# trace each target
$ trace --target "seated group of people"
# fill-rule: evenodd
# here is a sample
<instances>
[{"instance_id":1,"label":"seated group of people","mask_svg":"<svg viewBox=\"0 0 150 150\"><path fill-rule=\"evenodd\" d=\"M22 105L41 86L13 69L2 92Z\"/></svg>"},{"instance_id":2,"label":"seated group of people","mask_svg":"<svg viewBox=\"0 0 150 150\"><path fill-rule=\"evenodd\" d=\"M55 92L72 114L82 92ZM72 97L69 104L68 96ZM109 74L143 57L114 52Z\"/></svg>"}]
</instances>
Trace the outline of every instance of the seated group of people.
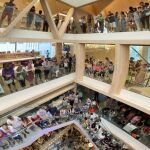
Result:
<instances>
[{"instance_id":1,"label":"seated group of people","mask_svg":"<svg viewBox=\"0 0 150 150\"><path fill-rule=\"evenodd\" d=\"M21 63L15 70L15 66L11 63L7 63L3 65L2 74L2 75L4 82L8 87L11 93L12 92L15 90L17 91L18 90L15 83L16 79L18 81L22 89L26 87L26 81L28 81L31 87L32 86L34 85L34 80L36 85L38 82L39 78L41 82L43 82L42 78L42 74L44 74L44 76L45 82L49 80L50 78L55 77L57 78L60 75L66 74L71 72L75 70L75 56L71 56L70 52L63 56L62 57L59 63L57 62L56 58L52 58L40 59L34 60L34 62L30 61L27 62L21 65ZM15 87L13 88L12 89L12 84Z\"/></svg>"},{"instance_id":2,"label":"seated group of people","mask_svg":"<svg viewBox=\"0 0 150 150\"><path fill-rule=\"evenodd\" d=\"M101 79L106 82L110 83L111 79L112 81L112 77L114 70L114 66L113 62L109 60L110 59L106 57L105 60L106 61L101 61L92 57L87 56L85 62L85 71L88 76L91 76L95 78L97 77Z\"/></svg>"},{"instance_id":3,"label":"seated group of people","mask_svg":"<svg viewBox=\"0 0 150 150\"><path fill-rule=\"evenodd\" d=\"M24 142L22 141L29 136L30 132L32 132L36 131L38 128L43 129L49 127L53 125L56 125L55 116L55 114L59 113L59 112L56 107L50 105L47 107L42 107L36 112L31 115L22 117L14 116L8 116L7 122L0 127L0 148L7 149L7 148L15 146L15 144L19 144Z\"/></svg>"},{"instance_id":4,"label":"seated group of people","mask_svg":"<svg viewBox=\"0 0 150 150\"><path fill-rule=\"evenodd\" d=\"M122 103L116 101L110 98L109 97L106 101L106 106L102 109L102 113L103 115L108 117L110 121L112 121L116 123L122 128L123 128L129 123L135 126L135 127L136 128L131 131L128 132L135 138L138 139L150 134L150 117L149 115L142 112Z\"/></svg>"}]
</instances>

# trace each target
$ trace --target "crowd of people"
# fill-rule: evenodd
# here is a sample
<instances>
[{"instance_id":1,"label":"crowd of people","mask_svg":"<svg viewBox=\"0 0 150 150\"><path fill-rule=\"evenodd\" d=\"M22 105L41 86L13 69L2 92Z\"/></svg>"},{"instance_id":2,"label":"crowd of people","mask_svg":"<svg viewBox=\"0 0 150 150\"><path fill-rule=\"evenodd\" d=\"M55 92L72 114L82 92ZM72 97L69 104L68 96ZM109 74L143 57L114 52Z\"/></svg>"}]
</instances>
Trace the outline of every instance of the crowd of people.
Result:
<instances>
[{"instance_id":1,"label":"crowd of people","mask_svg":"<svg viewBox=\"0 0 150 150\"><path fill-rule=\"evenodd\" d=\"M130 59L129 65L129 69L127 83L129 85L138 85L145 86L149 86L148 80L145 80L147 76L148 79L148 63L141 60L134 61L134 59L132 56ZM146 85L147 83L148 85Z\"/></svg>"},{"instance_id":2,"label":"crowd of people","mask_svg":"<svg viewBox=\"0 0 150 150\"><path fill-rule=\"evenodd\" d=\"M149 134L150 136L150 117L149 115L134 108L130 107L127 105L112 99L108 97L107 97L105 105L102 109L102 113L103 117L105 117L109 119L109 121L114 122L121 128L128 132L133 137L137 139L142 140L143 137L147 137L147 139ZM133 126L131 128L131 130L129 126Z\"/></svg>"},{"instance_id":3,"label":"crowd of people","mask_svg":"<svg viewBox=\"0 0 150 150\"><path fill-rule=\"evenodd\" d=\"M27 139L31 132L35 132L38 128L43 129L72 120L78 120L83 127L90 136L95 144L100 148L102 148L102 150L123 150L122 146L122 142L114 138L111 134L107 129L102 127L101 122L100 116L97 109L97 104L95 100L91 100L88 97L84 103L82 92L78 92L68 91L61 97L62 101L62 106L59 108L52 105L52 103L47 104L42 106L31 113L30 114L22 115L22 117L12 116L8 116L5 124L1 125L0 130L0 147L4 149L6 149L11 146L12 147L23 142L26 137Z\"/></svg>"},{"instance_id":4,"label":"crowd of people","mask_svg":"<svg viewBox=\"0 0 150 150\"><path fill-rule=\"evenodd\" d=\"M24 150L38 150L43 148L41 147L46 145L45 144L49 143L49 141L52 141L47 148L49 150L64 150L68 149L77 150L90 150L89 146L88 148L89 141L85 136L80 133L74 126L70 126L72 127L66 127L64 130L60 129L50 132L47 134L41 137L29 146L25 148L21 149Z\"/></svg>"},{"instance_id":5,"label":"crowd of people","mask_svg":"<svg viewBox=\"0 0 150 150\"><path fill-rule=\"evenodd\" d=\"M16 91L18 90L18 86L16 86L16 81L19 82L21 88L25 88L27 85L27 81L29 85L32 86L35 84L46 82L51 79L53 78L57 78L62 75L70 73L73 71L75 71L75 66L76 60L75 55L73 56L69 53L65 53L61 58L60 62L57 62L56 58L55 57L53 58L37 59L32 61L28 61L23 63L18 66L15 67L12 63L7 63L3 65L2 74L4 85L7 85L11 93L12 92ZM1 85L3 85L2 82ZM44 78L43 76L44 73Z\"/></svg>"},{"instance_id":6,"label":"crowd of people","mask_svg":"<svg viewBox=\"0 0 150 150\"><path fill-rule=\"evenodd\" d=\"M94 17L91 15L81 17L80 21L81 27L83 33L93 33L114 32L118 32L135 31L150 30L150 8L149 3L140 2L138 7L136 8L132 6L130 7L129 8L128 12L118 12L112 13L114 12L109 11L107 15L105 17L101 12L98 16L94 16Z\"/></svg>"},{"instance_id":7,"label":"crowd of people","mask_svg":"<svg viewBox=\"0 0 150 150\"><path fill-rule=\"evenodd\" d=\"M81 31L84 33L94 33L113 32L117 32L136 31L149 30L150 28L150 8L149 3L140 2L138 7L135 7L131 6L127 12L121 11L123 12L113 12L109 11L107 15L102 15L104 14L100 13L96 16L89 15L87 16L82 16L79 20L80 25L81 27ZM49 26L45 16L42 11L43 10L39 10L37 14L37 12L35 6L33 6L27 14L26 25L27 28L30 29L34 20L35 29L38 31L42 30L46 32L48 32L49 28ZM0 26L2 25L3 21L7 16L8 18L8 24L10 24L13 16L14 10L17 9L16 5L14 4L14 0L10 0L9 2L6 2L4 6L5 8L2 13L2 15L0 21ZM74 21L71 20L67 28L66 32L69 33L77 33L76 28ZM64 18L60 20L60 18L58 14L54 17L55 26L56 24L57 28L59 23L61 20L61 25L64 20Z\"/></svg>"},{"instance_id":8,"label":"crowd of people","mask_svg":"<svg viewBox=\"0 0 150 150\"><path fill-rule=\"evenodd\" d=\"M90 77L97 78L105 82L110 83L112 79L112 77L114 70L114 65L112 61L107 57L106 56L105 61L100 60L96 59L93 57L86 56L85 65L85 71L86 75L88 75Z\"/></svg>"}]
</instances>

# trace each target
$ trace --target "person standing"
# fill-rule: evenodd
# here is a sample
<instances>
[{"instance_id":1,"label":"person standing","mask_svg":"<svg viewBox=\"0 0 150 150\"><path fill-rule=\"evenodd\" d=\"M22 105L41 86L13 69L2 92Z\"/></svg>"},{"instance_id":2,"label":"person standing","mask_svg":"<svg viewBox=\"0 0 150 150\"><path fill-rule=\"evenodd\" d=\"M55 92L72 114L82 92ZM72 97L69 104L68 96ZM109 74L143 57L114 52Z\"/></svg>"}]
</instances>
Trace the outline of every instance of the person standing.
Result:
<instances>
[{"instance_id":1,"label":"person standing","mask_svg":"<svg viewBox=\"0 0 150 150\"><path fill-rule=\"evenodd\" d=\"M116 12L115 15L116 28L116 32L120 32L120 17L118 12Z\"/></svg>"},{"instance_id":2,"label":"person standing","mask_svg":"<svg viewBox=\"0 0 150 150\"><path fill-rule=\"evenodd\" d=\"M7 17L8 17L8 26L11 22L11 20L13 15L14 9L16 5L14 4L14 0L10 0L10 1L5 3L4 7L5 7L2 14L0 22L0 28L2 24L4 19Z\"/></svg>"},{"instance_id":3,"label":"person standing","mask_svg":"<svg viewBox=\"0 0 150 150\"><path fill-rule=\"evenodd\" d=\"M13 91L11 87L12 84L17 92L17 89L14 81L15 77L13 65L11 64L6 64L3 69L2 71L2 75L6 84L7 84L9 89L10 89L10 92L14 92Z\"/></svg>"},{"instance_id":4,"label":"person standing","mask_svg":"<svg viewBox=\"0 0 150 150\"><path fill-rule=\"evenodd\" d=\"M87 27L86 17L84 15L81 19L81 28L83 33L86 33Z\"/></svg>"},{"instance_id":5,"label":"person standing","mask_svg":"<svg viewBox=\"0 0 150 150\"><path fill-rule=\"evenodd\" d=\"M100 32L103 33L104 31L104 18L101 13L100 13L97 18L97 24L98 22Z\"/></svg>"},{"instance_id":6,"label":"person standing","mask_svg":"<svg viewBox=\"0 0 150 150\"><path fill-rule=\"evenodd\" d=\"M27 85L25 83L26 73L22 66L20 65L19 65L16 71L16 77L19 82L21 87L23 88Z\"/></svg>"},{"instance_id":7,"label":"person standing","mask_svg":"<svg viewBox=\"0 0 150 150\"><path fill-rule=\"evenodd\" d=\"M49 25L47 21L45 16L43 16L43 30L44 32L48 32L49 26Z\"/></svg>"},{"instance_id":8,"label":"person standing","mask_svg":"<svg viewBox=\"0 0 150 150\"><path fill-rule=\"evenodd\" d=\"M28 63L25 70L26 70L26 76L27 80L30 84L30 86L33 86L34 75L33 70L33 66L31 62L28 62Z\"/></svg>"},{"instance_id":9,"label":"person standing","mask_svg":"<svg viewBox=\"0 0 150 150\"><path fill-rule=\"evenodd\" d=\"M46 60L42 63L42 65L44 69L45 82L49 81L48 80L49 72L49 68L50 68L48 59L44 59Z\"/></svg>"},{"instance_id":10,"label":"person standing","mask_svg":"<svg viewBox=\"0 0 150 150\"><path fill-rule=\"evenodd\" d=\"M116 26L115 17L114 15L110 10L108 14L108 19L110 26L110 32L114 32L116 30Z\"/></svg>"},{"instance_id":11,"label":"person standing","mask_svg":"<svg viewBox=\"0 0 150 150\"><path fill-rule=\"evenodd\" d=\"M137 9L138 8L133 8L134 13L133 11L134 20L136 25L137 31L140 31L141 30L140 23L140 15Z\"/></svg>"},{"instance_id":12,"label":"person standing","mask_svg":"<svg viewBox=\"0 0 150 150\"><path fill-rule=\"evenodd\" d=\"M35 19L35 26L37 31L40 31L43 21L42 9L41 11L40 9L38 14L36 14Z\"/></svg>"},{"instance_id":13,"label":"person standing","mask_svg":"<svg viewBox=\"0 0 150 150\"><path fill-rule=\"evenodd\" d=\"M121 15L121 32L126 32L126 16L124 12L122 10Z\"/></svg>"},{"instance_id":14,"label":"person standing","mask_svg":"<svg viewBox=\"0 0 150 150\"><path fill-rule=\"evenodd\" d=\"M42 73L41 68L42 70L42 65L39 60L36 60L34 65L35 71L35 84L37 84L38 77L41 81L42 83Z\"/></svg>"},{"instance_id":15,"label":"person standing","mask_svg":"<svg viewBox=\"0 0 150 150\"><path fill-rule=\"evenodd\" d=\"M33 6L30 10L27 15L27 25L26 23L27 28L30 28L32 24L34 18L35 12L35 6Z\"/></svg>"}]
</instances>

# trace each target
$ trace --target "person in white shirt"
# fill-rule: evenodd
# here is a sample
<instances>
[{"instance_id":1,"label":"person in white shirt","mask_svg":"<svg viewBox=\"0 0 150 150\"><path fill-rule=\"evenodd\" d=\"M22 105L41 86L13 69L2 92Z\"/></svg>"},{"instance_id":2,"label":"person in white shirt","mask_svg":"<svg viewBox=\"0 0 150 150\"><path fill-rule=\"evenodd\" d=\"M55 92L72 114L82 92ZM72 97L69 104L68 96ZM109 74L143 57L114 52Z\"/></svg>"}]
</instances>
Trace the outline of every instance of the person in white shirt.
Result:
<instances>
[{"instance_id":1,"label":"person in white shirt","mask_svg":"<svg viewBox=\"0 0 150 150\"><path fill-rule=\"evenodd\" d=\"M25 130L27 129L24 129L22 120L20 120L22 119L16 116L8 116L7 119L8 117L7 122L7 123L10 129L11 126L11 131L14 132L20 131L21 129L21 132L24 136L26 139L26 132L28 134L30 133Z\"/></svg>"},{"instance_id":2,"label":"person in white shirt","mask_svg":"<svg viewBox=\"0 0 150 150\"><path fill-rule=\"evenodd\" d=\"M23 124L22 123L21 118L20 118L16 116L8 116L7 119L8 117L7 122L7 124L10 125L12 125L13 128L17 130L19 130L23 128Z\"/></svg>"}]
</instances>

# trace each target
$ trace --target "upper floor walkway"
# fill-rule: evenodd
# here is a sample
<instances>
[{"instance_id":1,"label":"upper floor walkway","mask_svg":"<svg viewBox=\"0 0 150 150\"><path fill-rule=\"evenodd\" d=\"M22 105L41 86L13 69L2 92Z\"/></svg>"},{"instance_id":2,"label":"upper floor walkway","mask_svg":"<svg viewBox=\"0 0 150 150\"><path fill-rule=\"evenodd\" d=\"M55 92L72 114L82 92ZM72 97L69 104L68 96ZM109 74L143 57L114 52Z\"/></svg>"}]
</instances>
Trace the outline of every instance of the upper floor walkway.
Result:
<instances>
[{"instance_id":1,"label":"upper floor walkway","mask_svg":"<svg viewBox=\"0 0 150 150\"><path fill-rule=\"evenodd\" d=\"M11 41L14 42L29 42L27 41L34 42L56 42L73 43L77 43L92 44L90 43L97 44L116 44L135 45L149 45L150 37L150 31L146 31L130 32L125 32L107 33L94 33L88 34L90 33L82 34L65 34L59 39L55 39L52 34L51 32L45 32L28 30L14 29L13 29L4 37L0 37L0 41L3 42ZM1 30L3 30L2 28Z\"/></svg>"}]
</instances>

